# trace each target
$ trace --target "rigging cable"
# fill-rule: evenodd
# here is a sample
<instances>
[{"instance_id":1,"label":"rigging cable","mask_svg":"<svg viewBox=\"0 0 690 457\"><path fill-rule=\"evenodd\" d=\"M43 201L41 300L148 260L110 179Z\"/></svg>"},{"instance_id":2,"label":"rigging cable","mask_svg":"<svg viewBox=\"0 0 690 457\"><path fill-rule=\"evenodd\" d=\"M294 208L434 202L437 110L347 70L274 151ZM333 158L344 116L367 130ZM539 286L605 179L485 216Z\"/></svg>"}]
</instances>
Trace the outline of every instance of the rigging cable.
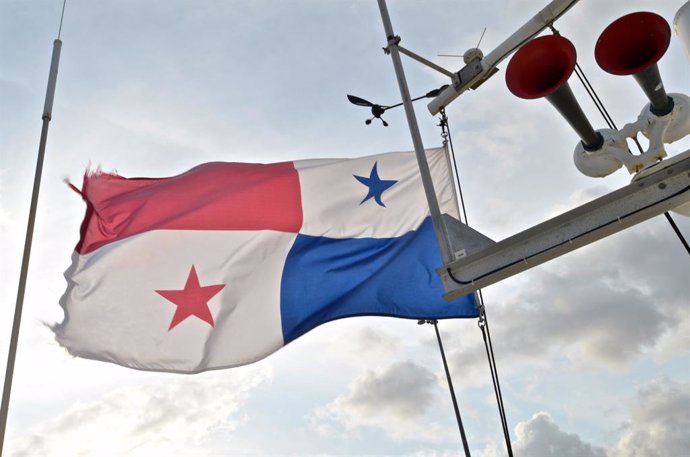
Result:
<instances>
[{"instance_id":1,"label":"rigging cable","mask_svg":"<svg viewBox=\"0 0 690 457\"><path fill-rule=\"evenodd\" d=\"M618 130L612 118L609 114L604 105L578 63L575 63L575 73L600 113L609 127L613 129ZM687 252L690 256L690 246L676 224L674 220L667 210L664 215ZM636 135L633 139L640 153L643 153L644 151ZM554 35L561 35L559 31L551 24L549 27Z\"/></svg>"},{"instance_id":2,"label":"rigging cable","mask_svg":"<svg viewBox=\"0 0 690 457\"><path fill-rule=\"evenodd\" d=\"M480 307L480 317L478 321L478 325L481 330L487 356L490 365L493 385L498 407L509 457L513 457L512 448L503 399L498 374L488 321L484 305L482 290L478 290Z\"/></svg>"},{"instance_id":3,"label":"rigging cable","mask_svg":"<svg viewBox=\"0 0 690 457\"><path fill-rule=\"evenodd\" d=\"M445 112L445 108L441 108L440 112L441 116L439 125L442 131L441 135L444 142L444 147L447 140L449 146L455 174L456 178L456 182L460 199L461 207L465 224L469 226L466 210L462 189L460 182L458 168L453 146L452 139L448 125L448 119Z\"/></svg>"},{"instance_id":4,"label":"rigging cable","mask_svg":"<svg viewBox=\"0 0 690 457\"><path fill-rule=\"evenodd\" d=\"M490 369L494 391L497 400L497 404L508 455L509 457L513 457L512 447L502 394L498 374L497 368L484 302L482 291L478 290L477 298L480 315L478 321L478 325L481 330ZM447 117L444 109L440 110L441 117L439 125L442 131L441 135L445 145L447 141L454 168L456 184L458 188L463 216L465 224L469 226L467 218L466 208L463 196L458 167Z\"/></svg>"},{"instance_id":5,"label":"rigging cable","mask_svg":"<svg viewBox=\"0 0 690 457\"><path fill-rule=\"evenodd\" d=\"M678 236L681 242L684 246L688 253L689 255L690 253L690 246L683 236L675 222L671 216L668 212L665 212L664 214L674 231Z\"/></svg>"},{"instance_id":6,"label":"rigging cable","mask_svg":"<svg viewBox=\"0 0 690 457\"><path fill-rule=\"evenodd\" d=\"M447 361L445 354L439 329L438 328L438 320L434 319L429 320L427 319L418 320L418 325L431 324L434 326L440 353L441 355L444 368L453 406L463 446L465 457L471 457L470 451L460 413Z\"/></svg>"}]
</instances>

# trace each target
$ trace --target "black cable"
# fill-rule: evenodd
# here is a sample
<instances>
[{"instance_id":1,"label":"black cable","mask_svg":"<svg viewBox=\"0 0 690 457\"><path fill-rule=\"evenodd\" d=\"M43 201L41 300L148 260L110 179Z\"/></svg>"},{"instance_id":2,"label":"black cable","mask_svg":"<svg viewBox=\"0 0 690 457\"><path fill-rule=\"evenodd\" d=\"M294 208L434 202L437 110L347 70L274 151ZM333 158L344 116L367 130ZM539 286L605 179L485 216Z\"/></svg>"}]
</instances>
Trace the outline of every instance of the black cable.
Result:
<instances>
[{"instance_id":1,"label":"black cable","mask_svg":"<svg viewBox=\"0 0 690 457\"><path fill-rule=\"evenodd\" d=\"M480 317L478 323L481 330L484 342L498 408L507 451L509 457L513 457L512 445L504 405L493 348L490 335L482 291L478 289L478 298L480 313ZM455 153L447 117L443 108L439 113L442 115L440 124L444 141L447 137L455 171L456 181L458 188L465 224L469 226L467 219L466 209L463 196L462 191ZM449 268L448 272L451 278L455 280Z\"/></svg>"},{"instance_id":2,"label":"black cable","mask_svg":"<svg viewBox=\"0 0 690 457\"><path fill-rule=\"evenodd\" d=\"M688 253L689 255L690 253L690 246L683 236L675 222L671 216L668 212L665 212L664 214L669 223L676 234L685 248Z\"/></svg>"},{"instance_id":3,"label":"black cable","mask_svg":"<svg viewBox=\"0 0 690 457\"><path fill-rule=\"evenodd\" d=\"M471 457L471 456L467 440L456 397L446 357L441 338L440 332L438 328L438 320L431 320L421 321L417 323L428 323L433 324L437 338L437 340L448 384L451 397L462 442L464 451L466 457Z\"/></svg>"},{"instance_id":4,"label":"black cable","mask_svg":"<svg viewBox=\"0 0 690 457\"><path fill-rule=\"evenodd\" d=\"M445 113L445 109L440 109L441 121L440 125L442 129L442 137L447 138L450 149L456 179L456 183L458 187L458 191L460 199L461 207L465 224L469 226L463 194L460 180L458 168L451 135L447 117Z\"/></svg>"},{"instance_id":5,"label":"black cable","mask_svg":"<svg viewBox=\"0 0 690 457\"><path fill-rule=\"evenodd\" d=\"M596 92L581 68L577 62L575 65L575 72L583 86L594 103L602 115L609 128L616 129L617 131L617 126L610 115Z\"/></svg>"},{"instance_id":6,"label":"black cable","mask_svg":"<svg viewBox=\"0 0 690 457\"><path fill-rule=\"evenodd\" d=\"M613 121L609 116L608 113L600 103L598 103L598 98L595 93L592 92L584 76L579 70L579 66L577 63L575 66L575 73L578 78L586 91L594 103L595 106L598 110L604 119L607 124L610 128L617 129Z\"/></svg>"},{"instance_id":7,"label":"black cable","mask_svg":"<svg viewBox=\"0 0 690 457\"><path fill-rule=\"evenodd\" d=\"M484 304L482 291L478 290L479 296L481 315L478 323L481 330L487 356L489 363L492 380L495 395L497 399L497 404L507 450L509 457L513 457L512 447L503 400L493 348L488 324L488 320Z\"/></svg>"},{"instance_id":8,"label":"black cable","mask_svg":"<svg viewBox=\"0 0 690 457\"><path fill-rule=\"evenodd\" d=\"M593 87L577 62L575 65L575 73L588 94L609 127L613 129L618 130L617 126ZM644 150L636 136L632 138L641 154Z\"/></svg>"}]
</instances>

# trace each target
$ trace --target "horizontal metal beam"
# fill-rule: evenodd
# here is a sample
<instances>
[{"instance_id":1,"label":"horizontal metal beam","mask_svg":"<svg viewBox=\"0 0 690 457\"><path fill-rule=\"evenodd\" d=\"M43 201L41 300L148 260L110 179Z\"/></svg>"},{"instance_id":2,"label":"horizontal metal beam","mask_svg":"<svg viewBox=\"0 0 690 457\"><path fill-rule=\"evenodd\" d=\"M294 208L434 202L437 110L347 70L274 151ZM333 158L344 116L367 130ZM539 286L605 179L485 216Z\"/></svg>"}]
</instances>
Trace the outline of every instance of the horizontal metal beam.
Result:
<instances>
[{"instance_id":1,"label":"horizontal metal beam","mask_svg":"<svg viewBox=\"0 0 690 457\"><path fill-rule=\"evenodd\" d=\"M499 242L487 245L482 249L476 250L465 257L447 264L437 270L443 282L446 293L443 298L450 300L468 294L610 235L630 227L690 201L690 150L663 161L639 174L632 183L624 187Z\"/></svg>"},{"instance_id":2,"label":"horizontal metal beam","mask_svg":"<svg viewBox=\"0 0 690 457\"><path fill-rule=\"evenodd\" d=\"M457 97L470 88L474 89L494 74L497 70L496 66L521 46L534 37L568 11L578 0L553 0L545 7L493 50L483 58L474 60L461 69L453 79L453 84L444 90L427 105L431 114L436 115Z\"/></svg>"}]
</instances>

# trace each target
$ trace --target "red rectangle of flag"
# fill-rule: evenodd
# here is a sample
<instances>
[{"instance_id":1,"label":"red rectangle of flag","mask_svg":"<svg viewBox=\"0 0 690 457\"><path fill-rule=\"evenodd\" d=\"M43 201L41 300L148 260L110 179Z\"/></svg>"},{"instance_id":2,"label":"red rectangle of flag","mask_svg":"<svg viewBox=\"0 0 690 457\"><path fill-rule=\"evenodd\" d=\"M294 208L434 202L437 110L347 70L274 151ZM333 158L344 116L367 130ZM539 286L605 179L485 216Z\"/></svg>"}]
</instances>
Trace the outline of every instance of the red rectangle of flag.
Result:
<instances>
[{"instance_id":1,"label":"red rectangle of flag","mask_svg":"<svg viewBox=\"0 0 690 457\"><path fill-rule=\"evenodd\" d=\"M201 165L175 177L126 179L116 175L99 172L85 175L81 194L89 207L82 225L80 241L76 250L81 254L91 252L106 244L146 231L157 230L270 230L298 233L302 224L302 211L299 178L292 162L269 164L215 163Z\"/></svg>"}]
</instances>

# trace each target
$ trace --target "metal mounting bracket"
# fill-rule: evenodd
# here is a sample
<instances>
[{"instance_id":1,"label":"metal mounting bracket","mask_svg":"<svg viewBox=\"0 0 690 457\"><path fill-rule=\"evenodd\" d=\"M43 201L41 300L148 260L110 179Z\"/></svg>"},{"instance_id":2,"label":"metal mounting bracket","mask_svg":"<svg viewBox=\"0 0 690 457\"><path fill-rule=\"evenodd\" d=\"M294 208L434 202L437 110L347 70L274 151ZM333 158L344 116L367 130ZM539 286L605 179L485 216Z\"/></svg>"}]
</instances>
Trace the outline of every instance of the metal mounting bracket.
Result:
<instances>
[{"instance_id":1,"label":"metal mounting bracket","mask_svg":"<svg viewBox=\"0 0 690 457\"><path fill-rule=\"evenodd\" d=\"M446 264L437 270L442 280L446 292L443 298L450 300L468 294L598 240L618 232L684 204L690 202L690 149L662 162L636 176L632 183L608 194L494 244L484 241L484 246L477 250L477 237L470 243L476 247L467 256ZM458 232L457 237L462 238L463 234ZM452 229L453 224L446 227Z\"/></svg>"}]
</instances>

